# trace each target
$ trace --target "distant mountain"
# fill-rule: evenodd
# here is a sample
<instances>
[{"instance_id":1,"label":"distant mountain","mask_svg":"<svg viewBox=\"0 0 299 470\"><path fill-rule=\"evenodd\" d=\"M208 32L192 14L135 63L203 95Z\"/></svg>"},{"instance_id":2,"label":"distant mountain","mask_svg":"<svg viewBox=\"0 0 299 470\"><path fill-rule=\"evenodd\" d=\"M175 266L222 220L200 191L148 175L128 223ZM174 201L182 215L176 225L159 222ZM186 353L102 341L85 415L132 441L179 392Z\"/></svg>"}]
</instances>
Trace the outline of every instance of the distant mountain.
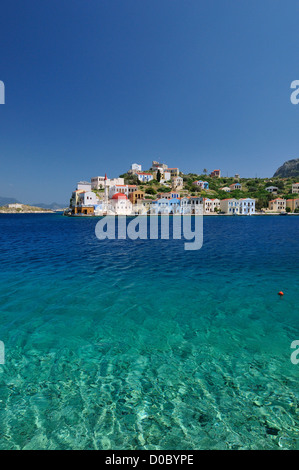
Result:
<instances>
[{"instance_id":1,"label":"distant mountain","mask_svg":"<svg viewBox=\"0 0 299 470\"><path fill-rule=\"evenodd\" d=\"M54 202L50 204L40 203L35 203L29 204L30 206L39 207L43 209L49 209L54 210L63 209L67 207L68 205L67 203L63 204L59 204L55 202ZM0 197L0 206L4 206L8 204L21 203L20 201L14 198L4 197Z\"/></svg>"},{"instance_id":2,"label":"distant mountain","mask_svg":"<svg viewBox=\"0 0 299 470\"><path fill-rule=\"evenodd\" d=\"M274 177L280 177L284 178L291 177L299 177L299 157L298 159L294 159L287 161L275 172Z\"/></svg>"},{"instance_id":3,"label":"distant mountain","mask_svg":"<svg viewBox=\"0 0 299 470\"><path fill-rule=\"evenodd\" d=\"M41 203L37 203L31 204L32 206L39 207L44 209L48 209L55 210L67 208L68 204L59 204L55 202L50 204Z\"/></svg>"},{"instance_id":4,"label":"distant mountain","mask_svg":"<svg viewBox=\"0 0 299 470\"><path fill-rule=\"evenodd\" d=\"M21 202L14 198L4 197L0 197L0 206L4 206L4 205L16 203L20 203Z\"/></svg>"}]
</instances>

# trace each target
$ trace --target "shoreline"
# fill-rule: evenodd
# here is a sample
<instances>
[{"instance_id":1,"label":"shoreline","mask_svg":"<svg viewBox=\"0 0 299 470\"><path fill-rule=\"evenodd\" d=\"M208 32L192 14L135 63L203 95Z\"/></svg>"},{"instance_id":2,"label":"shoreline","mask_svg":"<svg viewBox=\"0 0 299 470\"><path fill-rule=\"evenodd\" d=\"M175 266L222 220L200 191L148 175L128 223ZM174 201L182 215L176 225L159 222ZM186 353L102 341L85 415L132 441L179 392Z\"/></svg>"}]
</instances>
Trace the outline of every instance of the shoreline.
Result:
<instances>
[{"instance_id":1,"label":"shoreline","mask_svg":"<svg viewBox=\"0 0 299 470\"><path fill-rule=\"evenodd\" d=\"M278 216L283 215L280 213L263 213L249 214L251 215L245 214L212 214L206 213L208 214L128 214L116 214L118 215L111 214L99 215L79 214L65 215L65 217L78 218L94 218L92 217L99 218L108 216L119 217L149 217L153 216L157 217L170 216L168 217L187 216L193 216L191 217L198 216L227 217L244 217L267 216ZM282 216L299 216L299 213L287 213Z\"/></svg>"},{"instance_id":2,"label":"shoreline","mask_svg":"<svg viewBox=\"0 0 299 470\"><path fill-rule=\"evenodd\" d=\"M56 212L50 210L46 211L16 211L18 210L12 211L6 211L0 210L0 214L38 214L52 214Z\"/></svg>"}]
</instances>

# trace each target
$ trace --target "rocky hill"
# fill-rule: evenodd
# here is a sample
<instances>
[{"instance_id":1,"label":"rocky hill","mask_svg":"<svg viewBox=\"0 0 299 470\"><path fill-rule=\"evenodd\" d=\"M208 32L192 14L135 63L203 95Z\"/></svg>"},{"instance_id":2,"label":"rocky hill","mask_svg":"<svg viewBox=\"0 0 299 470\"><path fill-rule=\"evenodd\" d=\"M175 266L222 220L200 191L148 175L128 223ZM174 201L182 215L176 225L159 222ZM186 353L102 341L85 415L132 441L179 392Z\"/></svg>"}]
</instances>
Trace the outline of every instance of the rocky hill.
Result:
<instances>
[{"instance_id":1,"label":"rocky hill","mask_svg":"<svg viewBox=\"0 0 299 470\"><path fill-rule=\"evenodd\" d=\"M2 206L0 206L0 213L53 213L53 211L49 209L46 209L38 207L22 204L17 203L16 205L15 203L15 207L9 207L8 205Z\"/></svg>"},{"instance_id":2,"label":"rocky hill","mask_svg":"<svg viewBox=\"0 0 299 470\"><path fill-rule=\"evenodd\" d=\"M278 169L273 176L276 177L286 178L289 177L299 177L299 158L287 161L280 167Z\"/></svg>"}]
</instances>

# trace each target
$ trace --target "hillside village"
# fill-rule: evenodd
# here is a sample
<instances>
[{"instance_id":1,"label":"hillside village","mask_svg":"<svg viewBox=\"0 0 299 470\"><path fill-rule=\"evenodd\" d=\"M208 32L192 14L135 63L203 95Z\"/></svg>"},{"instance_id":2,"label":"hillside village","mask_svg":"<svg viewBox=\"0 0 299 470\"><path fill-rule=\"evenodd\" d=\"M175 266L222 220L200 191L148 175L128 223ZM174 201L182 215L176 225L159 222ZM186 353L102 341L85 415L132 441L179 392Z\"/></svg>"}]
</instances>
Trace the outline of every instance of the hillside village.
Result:
<instances>
[{"instance_id":1,"label":"hillside village","mask_svg":"<svg viewBox=\"0 0 299 470\"><path fill-rule=\"evenodd\" d=\"M184 174L177 168L173 168L164 163L153 161L151 167L144 171L141 165L136 163L132 164L128 171L118 177L96 176L92 177L90 182L81 180L72 194L69 207L65 214L74 216L129 215L187 214L194 215L202 213L206 215L238 215L299 213L299 185L298 178L241 178L238 173L231 177L222 177L220 169L215 169L209 173L205 168L202 174Z\"/></svg>"}]
</instances>

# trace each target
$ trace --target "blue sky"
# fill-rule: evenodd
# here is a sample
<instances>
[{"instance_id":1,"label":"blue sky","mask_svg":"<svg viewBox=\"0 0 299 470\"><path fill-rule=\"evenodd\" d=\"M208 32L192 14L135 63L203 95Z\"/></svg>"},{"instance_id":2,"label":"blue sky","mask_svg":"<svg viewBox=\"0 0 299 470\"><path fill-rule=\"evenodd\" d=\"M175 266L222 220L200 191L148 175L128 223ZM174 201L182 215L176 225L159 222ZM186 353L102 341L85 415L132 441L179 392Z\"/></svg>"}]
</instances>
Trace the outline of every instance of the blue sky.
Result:
<instances>
[{"instance_id":1,"label":"blue sky","mask_svg":"<svg viewBox=\"0 0 299 470\"><path fill-rule=\"evenodd\" d=\"M295 0L224 0L103 0L5 0L1 2L0 23L0 78L6 85L6 104L0 106L0 195L15 197L24 202L66 202L77 181L99 175L117 176L126 171L131 163L137 162L148 168L153 159L161 160L186 172L220 168L224 175L238 173L242 176L270 176L285 160L299 157L299 107L290 103L290 83L299 78L299 3Z\"/></svg>"}]
</instances>

